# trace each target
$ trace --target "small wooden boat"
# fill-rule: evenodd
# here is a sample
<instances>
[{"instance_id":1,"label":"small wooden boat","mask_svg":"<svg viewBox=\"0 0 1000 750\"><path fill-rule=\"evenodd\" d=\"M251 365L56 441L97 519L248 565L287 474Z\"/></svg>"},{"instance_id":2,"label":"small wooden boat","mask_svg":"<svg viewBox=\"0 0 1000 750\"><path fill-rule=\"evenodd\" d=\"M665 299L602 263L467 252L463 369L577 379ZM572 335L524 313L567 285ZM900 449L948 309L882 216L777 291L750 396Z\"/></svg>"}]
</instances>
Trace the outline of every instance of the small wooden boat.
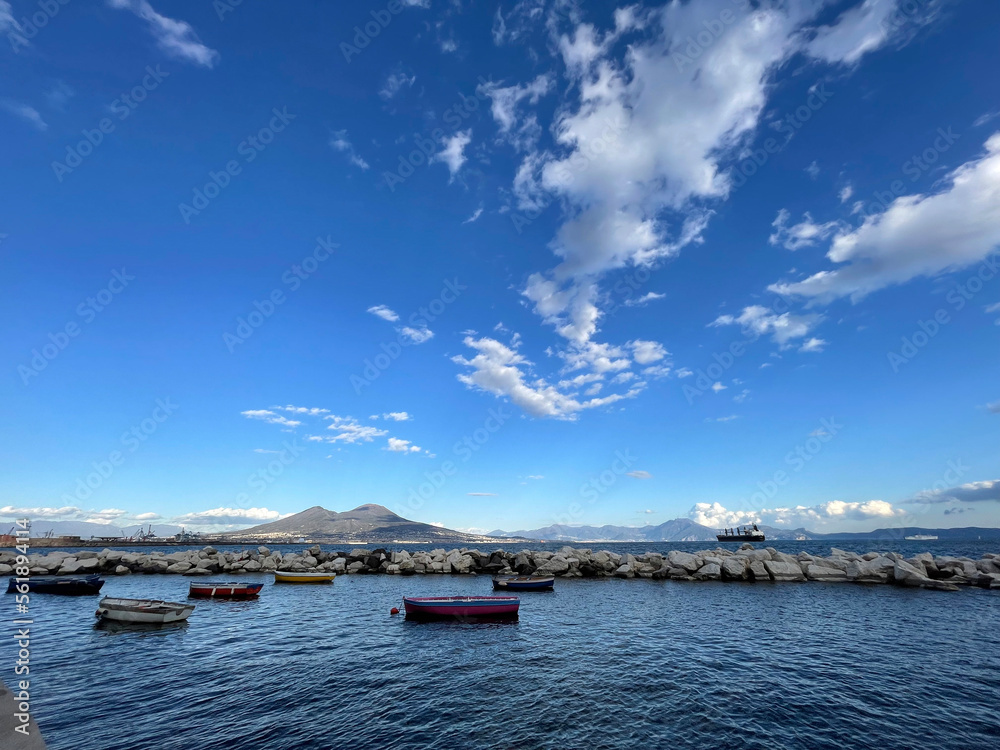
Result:
<instances>
[{"instance_id":1,"label":"small wooden boat","mask_svg":"<svg viewBox=\"0 0 1000 750\"><path fill-rule=\"evenodd\" d=\"M413 619L451 619L455 618L470 619L482 618L509 619L517 619L520 600L513 596L493 596L471 597L453 596L455 597L403 597L406 617Z\"/></svg>"},{"instance_id":2,"label":"small wooden boat","mask_svg":"<svg viewBox=\"0 0 1000 750\"><path fill-rule=\"evenodd\" d=\"M195 609L194 605L159 600L114 598L104 597L100 602L95 614L98 619L129 623L163 624L182 621L187 619Z\"/></svg>"},{"instance_id":3,"label":"small wooden boat","mask_svg":"<svg viewBox=\"0 0 1000 750\"><path fill-rule=\"evenodd\" d=\"M189 587L189 597L204 598L253 598L258 596L263 587L264 583L228 582L222 583L210 582L208 583L191 583Z\"/></svg>"},{"instance_id":4,"label":"small wooden boat","mask_svg":"<svg viewBox=\"0 0 1000 750\"><path fill-rule=\"evenodd\" d=\"M545 591L553 589L555 576L497 576L493 578L493 590L530 591Z\"/></svg>"},{"instance_id":5,"label":"small wooden boat","mask_svg":"<svg viewBox=\"0 0 1000 750\"><path fill-rule=\"evenodd\" d=\"M275 583L327 583L331 582L335 579L336 574L331 572L327 573L321 572L289 572L275 571Z\"/></svg>"},{"instance_id":6,"label":"small wooden boat","mask_svg":"<svg viewBox=\"0 0 1000 750\"><path fill-rule=\"evenodd\" d=\"M46 576L18 578L11 577L8 584L7 593L40 593L66 595L94 595L99 593L105 581L96 575L82 577L50 577Z\"/></svg>"}]
</instances>

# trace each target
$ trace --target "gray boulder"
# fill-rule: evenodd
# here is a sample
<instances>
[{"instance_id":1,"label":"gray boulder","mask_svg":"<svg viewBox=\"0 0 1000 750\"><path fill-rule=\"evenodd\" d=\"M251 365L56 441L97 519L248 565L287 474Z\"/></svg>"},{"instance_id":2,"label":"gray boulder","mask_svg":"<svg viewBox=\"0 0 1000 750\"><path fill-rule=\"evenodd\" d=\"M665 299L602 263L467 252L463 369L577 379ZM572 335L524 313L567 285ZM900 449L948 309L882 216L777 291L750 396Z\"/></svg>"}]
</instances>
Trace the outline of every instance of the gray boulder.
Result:
<instances>
[{"instance_id":1,"label":"gray boulder","mask_svg":"<svg viewBox=\"0 0 1000 750\"><path fill-rule=\"evenodd\" d=\"M792 562L777 561L774 560L763 563L772 580L777 581L802 581L806 580L801 567L798 561Z\"/></svg>"},{"instance_id":2,"label":"gray boulder","mask_svg":"<svg viewBox=\"0 0 1000 750\"><path fill-rule=\"evenodd\" d=\"M818 581L847 581L847 575L846 570L841 570L837 568L827 567L817 564L808 564L806 568L806 576L809 580Z\"/></svg>"},{"instance_id":3,"label":"gray boulder","mask_svg":"<svg viewBox=\"0 0 1000 750\"><path fill-rule=\"evenodd\" d=\"M700 568L693 576L697 580L721 580L721 566L716 563L707 563Z\"/></svg>"},{"instance_id":4,"label":"gray boulder","mask_svg":"<svg viewBox=\"0 0 1000 750\"><path fill-rule=\"evenodd\" d=\"M745 556L735 555L724 560L721 567L721 572L724 579L735 580L746 580L749 576L749 566L750 562Z\"/></svg>"}]
</instances>

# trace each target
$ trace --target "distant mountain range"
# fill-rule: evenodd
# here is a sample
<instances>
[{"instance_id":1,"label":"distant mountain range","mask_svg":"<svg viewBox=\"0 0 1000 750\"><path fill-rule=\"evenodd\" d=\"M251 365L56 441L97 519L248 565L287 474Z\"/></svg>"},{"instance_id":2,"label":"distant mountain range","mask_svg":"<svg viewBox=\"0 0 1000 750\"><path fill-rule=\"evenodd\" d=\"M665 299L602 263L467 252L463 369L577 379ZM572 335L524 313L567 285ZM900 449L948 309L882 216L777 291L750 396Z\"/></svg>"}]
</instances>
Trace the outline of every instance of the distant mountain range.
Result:
<instances>
[{"instance_id":1,"label":"distant mountain range","mask_svg":"<svg viewBox=\"0 0 1000 750\"><path fill-rule=\"evenodd\" d=\"M301 537L312 541L362 543L425 542L435 543L472 544L489 541L489 537L462 532L406 519L377 504L365 504L352 510L339 513L317 506L279 520L240 530L227 532L221 536L228 537L272 539Z\"/></svg>"},{"instance_id":2,"label":"distant mountain range","mask_svg":"<svg viewBox=\"0 0 1000 750\"><path fill-rule=\"evenodd\" d=\"M516 537L557 542L651 542L660 541L693 542L717 541L716 536L719 530L696 523L688 519L680 518L657 525L637 527L607 525L601 526L584 526L554 525L537 529L510 532L495 530L489 533L494 537ZM853 539L888 540L899 540L906 536L921 535L937 536L942 540L1000 540L1000 529L973 527L949 529L932 529L916 527L882 528L867 532L819 533L800 528L791 530L764 525L758 525L767 540L812 540L831 541Z\"/></svg>"},{"instance_id":3,"label":"distant mountain range","mask_svg":"<svg viewBox=\"0 0 1000 750\"><path fill-rule=\"evenodd\" d=\"M554 525L538 529L513 531L494 530L488 535L496 537L517 537L537 540L556 541L653 542L672 541L689 542L715 541L719 530L696 523L690 519L678 518L661 524L636 527L608 525L596 526ZM786 540L801 540L822 537L802 529L791 530L765 526L760 526L767 539Z\"/></svg>"}]
</instances>

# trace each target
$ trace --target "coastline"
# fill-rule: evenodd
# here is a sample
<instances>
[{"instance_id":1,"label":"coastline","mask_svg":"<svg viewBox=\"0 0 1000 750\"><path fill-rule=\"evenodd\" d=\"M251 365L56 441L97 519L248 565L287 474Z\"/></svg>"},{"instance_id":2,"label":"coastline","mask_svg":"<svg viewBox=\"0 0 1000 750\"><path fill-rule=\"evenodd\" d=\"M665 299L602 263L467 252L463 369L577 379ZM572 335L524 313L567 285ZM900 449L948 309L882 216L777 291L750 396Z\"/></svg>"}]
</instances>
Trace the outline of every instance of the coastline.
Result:
<instances>
[{"instance_id":1,"label":"coastline","mask_svg":"<svg viewBox=\"0 0 1000 750\"><path fill-rule=\"evenodd\" d=\"M220 551L210 545L198 550L147 553L115 550L34 553L29 556L30 576L96 574L116 575L161 574L192 576L259 574L282 572L331 572L341 575L552 575L558 577L644 579L682 581L761 582L831 582L899 585L955 592L961 585L1000 589L1000 554L986 553L979 559L922 553L907 557L895 552L858 554L833 547L827 557L800 551L796 556L768 547L760 549L748 543L735 550L720 548L690 552L674 550L667 553L649 552L636 555L564 546L556 552L535 550L481 552L470 548L416 551L358 548L347 551L325 551L317 544L302 552L284 553L262 546L237 552ZM14 575L14 552L0 552L0 575Z\"/></svg>"}]
</instances>

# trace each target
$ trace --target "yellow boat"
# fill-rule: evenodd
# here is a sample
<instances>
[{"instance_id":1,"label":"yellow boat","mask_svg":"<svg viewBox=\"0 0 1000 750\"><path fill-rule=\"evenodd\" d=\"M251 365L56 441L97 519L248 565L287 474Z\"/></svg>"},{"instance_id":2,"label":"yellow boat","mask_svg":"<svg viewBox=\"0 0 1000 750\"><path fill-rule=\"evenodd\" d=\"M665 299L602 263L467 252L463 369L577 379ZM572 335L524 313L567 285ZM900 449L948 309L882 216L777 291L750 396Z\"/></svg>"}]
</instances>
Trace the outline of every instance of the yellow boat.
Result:
<instances>
[{"instance_id":1,"label":"yellow boat","mask_svg":"<svg viewBox=\"0 0 1000 750\"><path fill-rule=\"evenodd\" d=\"M275 583L330 583L335 579L336 574L331 572L327 573L321 572L287 572L275 571Z\"/></svg>"}]
</instances>

